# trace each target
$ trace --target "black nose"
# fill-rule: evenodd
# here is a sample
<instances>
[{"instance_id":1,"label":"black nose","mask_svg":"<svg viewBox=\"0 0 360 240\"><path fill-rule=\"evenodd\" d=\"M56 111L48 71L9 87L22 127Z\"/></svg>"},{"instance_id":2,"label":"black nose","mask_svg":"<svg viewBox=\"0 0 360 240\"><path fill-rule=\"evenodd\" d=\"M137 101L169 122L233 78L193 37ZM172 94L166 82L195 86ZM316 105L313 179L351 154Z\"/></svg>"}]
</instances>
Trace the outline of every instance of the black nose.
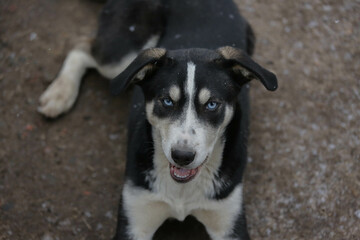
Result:
<instances>
[{"instance_id":1,"label":"black nose","mask_svg":"<svg viewBox=\"0 0 360 240\"><path fill-rule=\"evenodd\" d=\"M181 166L185 166L189 164L194 160L195 156L196 153L192 151L186 150L182 150L172 149L171 154L172 159L178 164Z\"/></svg>"}]
</instances>

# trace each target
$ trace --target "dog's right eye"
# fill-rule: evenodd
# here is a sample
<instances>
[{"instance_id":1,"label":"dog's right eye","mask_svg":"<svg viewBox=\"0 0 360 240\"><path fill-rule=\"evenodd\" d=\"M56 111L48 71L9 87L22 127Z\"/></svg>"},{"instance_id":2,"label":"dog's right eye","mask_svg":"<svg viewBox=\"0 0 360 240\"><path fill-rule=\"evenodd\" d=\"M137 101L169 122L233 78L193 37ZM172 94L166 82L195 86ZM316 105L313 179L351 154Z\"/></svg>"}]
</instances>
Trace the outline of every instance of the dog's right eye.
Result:
<instances>
[{"instance_id":1,"label":"dog's right eye","mask_svg":"<svg viewBox=\"0 0 360 240\"><path fill-rule=\"evenodd\" d=\"M172 107L174 104L172 100L173 99L168 98L164 98L161 100L163 105L166 107Z\"/></svg>"}]
</instances>

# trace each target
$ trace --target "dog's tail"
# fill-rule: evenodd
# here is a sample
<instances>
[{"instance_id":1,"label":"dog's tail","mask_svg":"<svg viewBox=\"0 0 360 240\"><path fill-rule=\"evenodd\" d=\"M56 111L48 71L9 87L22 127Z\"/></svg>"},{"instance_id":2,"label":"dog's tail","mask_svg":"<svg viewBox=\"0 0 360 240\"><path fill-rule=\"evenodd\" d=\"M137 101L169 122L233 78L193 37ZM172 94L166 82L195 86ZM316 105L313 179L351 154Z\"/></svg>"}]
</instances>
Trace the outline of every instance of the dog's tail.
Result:
<instances>
[{"instance_id":1,"label":"dog's tail","mask_svg":"<svg viewBox=\"0 0 360 240\"><path fill-rule=\"evenodd\" d=\"M256 37L255 36L252 28L249 23L248 25L247 23L246 32L246 38L247 50L247 54L250 56L252 56L254 52L255 48Z\"/></svg>"}]
</instances>

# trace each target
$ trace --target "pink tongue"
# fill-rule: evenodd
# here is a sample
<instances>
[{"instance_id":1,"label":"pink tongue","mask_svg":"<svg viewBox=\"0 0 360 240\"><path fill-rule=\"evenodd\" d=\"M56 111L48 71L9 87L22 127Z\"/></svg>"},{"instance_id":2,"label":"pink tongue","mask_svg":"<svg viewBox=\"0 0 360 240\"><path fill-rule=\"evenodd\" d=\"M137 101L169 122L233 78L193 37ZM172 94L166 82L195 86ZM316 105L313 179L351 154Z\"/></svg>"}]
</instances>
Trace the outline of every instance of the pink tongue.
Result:
<instances>
[{"instance_id":1,"label":"pink tongue","mask_svg":"<svg viewBox=\"0 0 360 240\"><path fill-rule=\"evenodd\" d=\"M174 167L174 173L175 173L179 176L185 177L190 175L192 170L191 169L187 169Z\"/></svg>"}]
</instances>

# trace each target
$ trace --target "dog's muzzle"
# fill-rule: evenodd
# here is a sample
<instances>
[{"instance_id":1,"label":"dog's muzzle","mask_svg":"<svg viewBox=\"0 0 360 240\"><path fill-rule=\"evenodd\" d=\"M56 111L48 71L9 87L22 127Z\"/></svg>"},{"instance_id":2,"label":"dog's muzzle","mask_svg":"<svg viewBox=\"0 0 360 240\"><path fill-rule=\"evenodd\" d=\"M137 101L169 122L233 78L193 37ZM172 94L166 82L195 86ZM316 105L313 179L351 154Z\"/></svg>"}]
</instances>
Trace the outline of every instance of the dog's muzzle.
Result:
<instances>
[{"instance_id":1,"label":"dog's muzzle","mask_svg":"<svg viewBox=\"0 0 360 240\"><path fill-rule=\"evenodd\" d=\"M190 149L186 148L173 148L171 151L171 156L172 160L176 163L177 166L174 165L170 163L170 174L171 176L176 182L183 183L189 182L191 180L196 176L200 167L198 167L194 169L189 169L185 167L189 165L194 161L196 154L196 152Z\"/></svg>"},{"instance_id":2,"label":"dog's muzzle","mask_svg":"<svg viewBox=\"0 0 360 240\"><path fill-rule=\"evenodd\" d=\"M182 150L176 149L172 149L171 152L171 156L174 162L180 166L186 166L190 164L194 160L196 153L196 152L189 149Z\"/></svg>"}]
</instances>

